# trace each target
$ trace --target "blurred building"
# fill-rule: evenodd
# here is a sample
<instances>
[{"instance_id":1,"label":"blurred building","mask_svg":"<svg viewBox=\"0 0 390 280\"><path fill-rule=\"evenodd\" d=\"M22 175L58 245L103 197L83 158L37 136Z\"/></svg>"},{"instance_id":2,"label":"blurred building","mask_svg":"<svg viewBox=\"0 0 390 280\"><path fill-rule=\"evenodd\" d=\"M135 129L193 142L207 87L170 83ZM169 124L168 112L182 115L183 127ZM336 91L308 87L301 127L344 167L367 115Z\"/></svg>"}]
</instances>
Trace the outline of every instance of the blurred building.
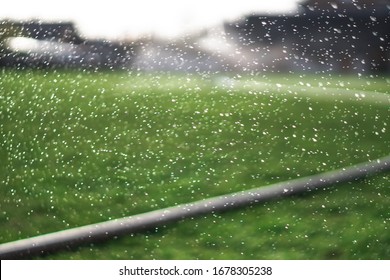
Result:
<instances>
[{"instance_id":1,"label":"blurred building","mask_svg":"<svg viewBox=\"0 0 390 280\"><path fill-rule=\"evenodd\" d=\"M49 67L74 68L115 69L127 67L131 61L133 54L131 46L120 43L116 43L99 40L86 40L81 37L72 23L12 22L14 21L4 21L0 23L0 66L19 67L36 67L40 68Z\"/></svg>"},{"instance_id":2,"label":"blurred building","mask_svg":"<svg viewBox=\"0 0 390 280\"><path fill-rule=\"evenodd\" d=\"M239 22L229 23L225 26L227 37L234 41L253 61L252 68L261 71L295 71L360 73L364 74L390 72L390 0L334 0L330 1L318 0L309 0L302 3L297 13L289 15L252 15Z\"/></svg>"}]
</instances>

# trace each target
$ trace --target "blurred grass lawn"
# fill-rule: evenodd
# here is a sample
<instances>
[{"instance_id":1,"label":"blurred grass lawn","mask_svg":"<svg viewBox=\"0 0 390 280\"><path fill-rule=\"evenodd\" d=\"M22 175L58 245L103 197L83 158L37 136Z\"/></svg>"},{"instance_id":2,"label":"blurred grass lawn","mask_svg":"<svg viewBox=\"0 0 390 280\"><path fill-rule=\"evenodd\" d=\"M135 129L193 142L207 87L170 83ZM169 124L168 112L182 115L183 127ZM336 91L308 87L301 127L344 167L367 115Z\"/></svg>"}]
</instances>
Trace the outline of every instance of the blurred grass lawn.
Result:
<instances>
[{"instance_id":1,"label":"blurred grass lawn","mask_svg":"<svg viewBox=\"0 0 390 280\"><path fill-rule=\"evenodd\" d=\"M372 92L376 91L389 93L390 79L383 78L338 76L330 77L287 75L240 77L241 81L267 82L268 86L264 90L221 86L221 77L189 75L152 75L121 72L110 73L22 71L1 70L0 75L0 182L0 243L139 213L327 171L388 155L390 144L390 104L354 100L318 98L294 89L293 95L277 88L278 83L300 86L304 92L307 87L318 86ZM390 201L389 174L382 175L284 200L184 221L145 233L126 236L105 243L82 247L76 250L45 256L57 259L390 259Z\"/></svg>"}]
</instances>

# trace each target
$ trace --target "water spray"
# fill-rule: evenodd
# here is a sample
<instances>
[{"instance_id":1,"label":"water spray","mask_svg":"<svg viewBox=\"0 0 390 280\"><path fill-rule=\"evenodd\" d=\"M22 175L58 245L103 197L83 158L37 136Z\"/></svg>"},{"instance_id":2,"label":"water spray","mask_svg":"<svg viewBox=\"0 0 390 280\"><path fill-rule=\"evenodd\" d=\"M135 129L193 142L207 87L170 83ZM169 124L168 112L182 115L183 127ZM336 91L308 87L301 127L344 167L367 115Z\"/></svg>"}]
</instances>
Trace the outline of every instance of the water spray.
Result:
<instances>
[{"instance_id":1,"label":"water spray","mask_svg":"<svg viewBox=\"0 0 390 280\"><path fill-rule=\"evenodd\" d=\"M310 176L243 191L227 194L189 203L182 204L145 213L79 227L46 234L21 240L0 244L0 259L14 259L29 258L34 256L47 254L62 250L104 241L120 236L138 233L153 229L188 218L200 216L218 212L223 212L234 209L273 200L280 199L293 195L325 188L339 184L353 181L384 172L390 171L390 156L388 156L360 164Z\"/></svg>"}]
</instances>

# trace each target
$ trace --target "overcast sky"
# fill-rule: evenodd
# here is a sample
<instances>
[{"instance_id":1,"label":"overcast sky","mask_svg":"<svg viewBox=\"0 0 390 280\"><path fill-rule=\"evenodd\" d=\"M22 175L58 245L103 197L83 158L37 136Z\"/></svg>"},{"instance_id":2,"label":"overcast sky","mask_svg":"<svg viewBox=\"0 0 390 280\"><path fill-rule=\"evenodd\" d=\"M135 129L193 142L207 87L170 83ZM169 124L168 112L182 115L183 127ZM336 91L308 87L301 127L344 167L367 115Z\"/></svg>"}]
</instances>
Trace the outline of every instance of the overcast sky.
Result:
<instances>
[{"instance_id":1,"label":"overcast sky","mask_svg":"<svg viewBox=\"0 0 390 280\"><path fill-rule=\"evenodd\" d=\"M155 35L161 37L172 37L192 32L197 29L211 27L224 21L236 19L243 15L255 12L265 12L284 13L294 11L301 0L240 0L236 1L228 0L195 0L191 1L179 0L94 0L58 0L4 0L0 8L0 19L19 19L28 20L32 19L72 21L76 23L78 29L84 37L93 38L106 38L110 39L123 38L135 38L145 35Z\"/></svg>"}]
</instances>

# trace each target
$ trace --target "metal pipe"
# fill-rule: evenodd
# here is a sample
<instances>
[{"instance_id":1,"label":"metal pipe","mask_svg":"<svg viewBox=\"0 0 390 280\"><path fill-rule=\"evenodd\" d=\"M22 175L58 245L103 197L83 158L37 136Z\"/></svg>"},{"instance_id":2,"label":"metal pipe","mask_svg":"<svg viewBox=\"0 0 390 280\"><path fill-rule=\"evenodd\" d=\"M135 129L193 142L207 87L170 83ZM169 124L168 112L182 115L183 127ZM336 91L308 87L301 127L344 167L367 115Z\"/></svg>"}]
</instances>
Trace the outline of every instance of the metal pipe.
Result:
<instances>
[{"instance_id":1,"label":"metal pipe","mask_svg":"<svg viewBox=\"0 0 390 280\"><path fill-rule=\"evenodd\" d=\"M345 168L297 179L239 192L223 195L194 202L188 203L109 221L74 228L7 243L0 244L0 259L14 259L27 258L32 256L45 254L67 248L72 248L79 245L100 242L114 237L132 233L140 232L184 219L190 217L194 217L211 213L227 211L236 208L280 198L337 184L355 180L383 172L390 171L390 156L389 156Z\"/></svg>"}]
</instances>

